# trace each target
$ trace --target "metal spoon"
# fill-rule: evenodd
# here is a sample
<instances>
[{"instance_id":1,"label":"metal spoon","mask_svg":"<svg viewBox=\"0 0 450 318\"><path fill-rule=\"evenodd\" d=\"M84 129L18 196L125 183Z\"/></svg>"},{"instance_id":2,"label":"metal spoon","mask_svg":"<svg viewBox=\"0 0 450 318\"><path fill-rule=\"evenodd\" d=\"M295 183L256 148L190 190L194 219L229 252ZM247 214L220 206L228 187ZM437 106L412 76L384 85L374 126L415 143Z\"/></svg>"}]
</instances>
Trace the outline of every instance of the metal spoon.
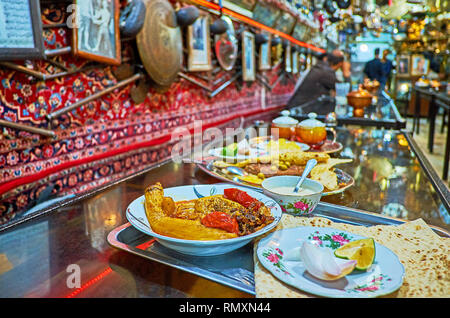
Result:
<instances>
[{"instance_id":1,"label":"metal spoon","mask_svg":"<svg viewBox=\"0 0 450 318\"><path fill-rule=\"evenodd\" d=\"M294 189L294 191L296 194L299 190L302 184L311 171L316 165L317 164L317 160L315 159L310 159L307 163L305 168L300 179Z\"/></svg>"},{"instance_id":2,"label":"metal spoon","mask_svg":"<svg viewBox=\"0 0 450 318\"><path fill-rule=\"evenodd\" d=\"M228 166L226 169L232 173L240 176L245 176L249 174L244 170L241 168L234 166Z\"/></svg>"}]
</instances>

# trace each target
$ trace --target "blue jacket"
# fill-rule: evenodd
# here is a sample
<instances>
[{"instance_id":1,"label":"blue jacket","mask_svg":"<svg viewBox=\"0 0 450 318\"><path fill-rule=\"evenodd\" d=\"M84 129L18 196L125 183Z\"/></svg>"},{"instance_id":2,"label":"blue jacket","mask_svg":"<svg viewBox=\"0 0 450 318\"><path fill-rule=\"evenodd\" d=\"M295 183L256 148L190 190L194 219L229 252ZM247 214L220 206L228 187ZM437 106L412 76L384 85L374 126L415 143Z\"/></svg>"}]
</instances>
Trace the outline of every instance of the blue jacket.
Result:
<instances>
[{"instance_id":1,"label":"blue jacket","mask_svg":"<svg viewBox=\"0 0 450 318\"><path fill-rule=\"evenodd\" d=\"M384 77L383 64L379 58L374 58L374 59L366 63L364 70L364 72L369 79L371 80L375 80L375 79L380 82L383 82Z\"/></svg>"}]
</instances>

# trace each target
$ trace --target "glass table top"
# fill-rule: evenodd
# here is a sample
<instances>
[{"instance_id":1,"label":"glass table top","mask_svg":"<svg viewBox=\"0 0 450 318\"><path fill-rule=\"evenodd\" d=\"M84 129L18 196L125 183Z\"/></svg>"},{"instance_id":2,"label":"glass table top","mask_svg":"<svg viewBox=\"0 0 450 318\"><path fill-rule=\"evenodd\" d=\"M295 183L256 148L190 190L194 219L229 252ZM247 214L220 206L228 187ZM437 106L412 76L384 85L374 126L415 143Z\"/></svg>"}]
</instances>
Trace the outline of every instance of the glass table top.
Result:
<instances>
[{"instance_id":1,"label":"glass table top","mask_svg":"<svg viewBox=\"0 0 450 318\"><path fill-rule=\"evenodd\" d=\"M338 166L355 178L355 185L342 194L323 198L323 201L335 204L342 205L399 218L410 220L422 218L429 223L449 230L450 218L449 214L424 171L404 134L400 131L357 128L353 129L338 129L337 140L344 146L339 157L346 158L352 158L353 162Z\"/></svg>"}]
</instances>

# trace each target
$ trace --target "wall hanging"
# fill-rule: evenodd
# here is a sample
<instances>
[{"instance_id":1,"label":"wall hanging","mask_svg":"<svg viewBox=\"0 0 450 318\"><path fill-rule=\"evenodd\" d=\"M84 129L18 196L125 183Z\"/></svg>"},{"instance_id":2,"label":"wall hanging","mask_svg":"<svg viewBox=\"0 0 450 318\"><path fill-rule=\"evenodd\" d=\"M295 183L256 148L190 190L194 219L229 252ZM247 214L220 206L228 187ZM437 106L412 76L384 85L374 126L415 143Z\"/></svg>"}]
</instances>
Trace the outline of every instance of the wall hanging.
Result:
<instances>
[{"instance_id":1,"label":"wall hanging","mask_svg":"<svg viewBox=\"0 0 450 318\"><path fill-rule=\"evenodd\" d=\"M267 42L259 44L259 70L262 71L271 69L272 65L271 64L271 37L269 34L267 37Z\"/></svg>"},{"instance_id":2,"label":"wall hanging","mask_svg":"<svg viewBox=\"0 0 450 318\"><path fill-rule=\"evenodd\" d=\"M175 11L170 2L166 0L151 0L147 2L147 10L144 25L141 31L136 38L139 54L146 71L155 85L153 86L160 91L166 91L169 87L176 79L181 68L183 59L182 38L180 29L178 26Z\"/></svg>"},{"instance_id":3,"label":"wall hanging","mask_svg":"<svg viewBox=\"0 0 450 318\"><path fill-rule=\"evenodd\" d=\"M238 42L236 38L236 35L232 20L226 16L222 16L221 19L227 23L227 31L224 33L219 35L215 35L215 40L214 49L217 60L221 67L226 71L230 71L234 66L237 58L238 52Z\"/></svg>"},{"instance_id":4,"label":"wall hanging","mask_svg":"<svg viewBox=\"0 0 450 318\"><path fill-rule=\"evenodd\" d=\"M43 30L42 26L41 13L39 1L33 0L16 0L14 1L0 0L0 60L40 59L45 57L44 46L42 35Z\"/></svg>"},{"instance_id":5,"label":"wall hanging","mask_svg":"<svg viewBox=\"0 0 450 318\"><path fill-rule=\"evenodd\" d=\"M73 55L104 63L115 65L120 65L121 61L121 51L119 23L120 9L119 0L103 0L99 1L81 0L75 0L75 9L76 23L73 29L72 43Z\"/></svg>"},{"instance_id":6,"label":"wall hanging","mask_svg":"<svg viewBox=\"0 0 450 318\"><path fill-rule=\"evenodd\" d=\"M254 38L255 38L254 34L248 31L243 31L241 38L242 44L242 59L243 81L255 81L256 77L255 56L255 45Z\"/></svg>"},{"instance_id":7,"label":"wall hanging","mask_svg":"<svg viewBox=\"0 0 450 318\"><path fill-rule=\"evenodd\" d=\"M211 52L210 29L210 17L208 14L202 13L198 19L191 25L187 29L188 62L187 68L189 72L198 71L208 71L212 69Z\"/></svg>"}]
</instances>

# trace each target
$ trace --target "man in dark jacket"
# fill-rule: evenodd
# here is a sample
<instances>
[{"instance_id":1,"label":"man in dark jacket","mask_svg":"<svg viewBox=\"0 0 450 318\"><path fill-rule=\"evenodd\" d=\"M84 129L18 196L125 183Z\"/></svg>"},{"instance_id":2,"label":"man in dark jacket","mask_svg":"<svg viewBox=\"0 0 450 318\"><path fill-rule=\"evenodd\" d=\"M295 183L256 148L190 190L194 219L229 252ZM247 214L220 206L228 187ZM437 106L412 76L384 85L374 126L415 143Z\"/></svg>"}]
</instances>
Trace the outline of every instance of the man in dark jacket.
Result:
<instances>
[{"instance_id":1,"label":"man in dark jacket","mask_svg":"<svg viewBox=\"0 0 450 318\"><path fill-rule=\"evenodd\" d=\"M383 52L383 56L381 60L383 68L383 77L381 82L380 80L380 87L381 89L385 89L386 84L388 84L390 79L390 75L393 68L393 63L391 59L389 58L391 53L390 49L385 49Z\"/></svg>"},{"instance_id":2,"label":"man in dark jacket","mask_svg":"<svg viewBox=\"0 0 450 318\"><path fill-rule=\"evenodd\" d=\"M379 57L380 51L381 50L379 48L375 49L375 58L366 63L364 70L364 73L371 81L376 80L381 83L383 81L384 75L383 69L383 65Z\"/></svg>"},{"instance_id":3,"label":"man in dark jacket","mask_svg":"<svg viewBox=\"0 0 450 318\"><path fill-rule=\"evenodd\" d=\"M337 80L335 71L341 67L343 62L343 57L337 54L329 53L319 59L317 62L308 72L304 77L300 77L299 81L294 89L294 93L287 104L288 108L299 106L316 99L323 95L334 95L335 86Z\"/></svg>"}]
</instances>

